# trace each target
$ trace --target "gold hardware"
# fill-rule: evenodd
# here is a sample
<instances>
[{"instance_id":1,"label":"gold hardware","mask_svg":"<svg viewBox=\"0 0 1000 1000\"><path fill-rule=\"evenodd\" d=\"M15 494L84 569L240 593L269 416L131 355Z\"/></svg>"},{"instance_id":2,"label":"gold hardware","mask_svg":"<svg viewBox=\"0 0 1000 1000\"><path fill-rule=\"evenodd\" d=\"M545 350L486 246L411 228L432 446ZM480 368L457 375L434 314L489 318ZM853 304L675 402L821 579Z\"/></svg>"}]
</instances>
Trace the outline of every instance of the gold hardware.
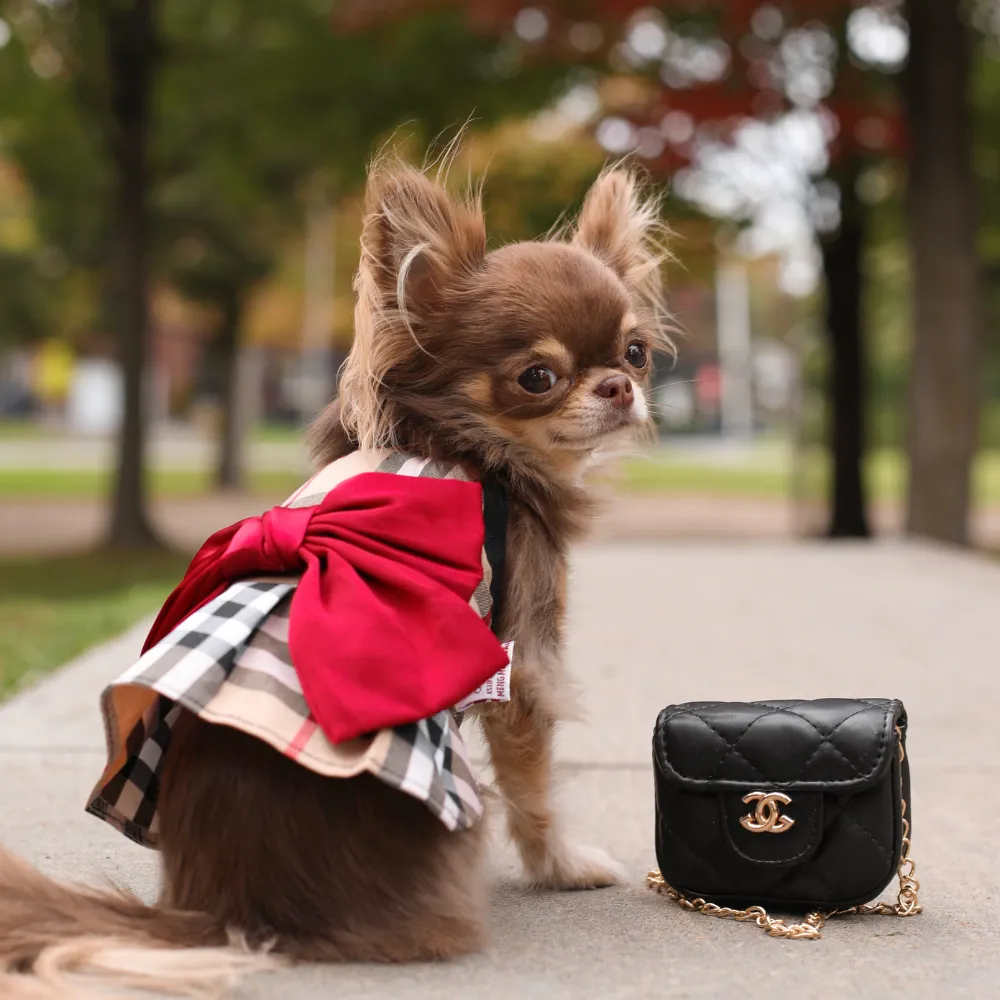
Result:
<instances>
[{"instance_id":1,"label":"gold hardware","mask_svg":"<svg viewBox=\"0 0 1000 1000\"><path fill-rule=\"evenodd\" d=\"M757 803L755 813L742 816L739 821L744 828L753 833L769 833L780 834L791 828L796 820L781 813L780 806L791 804L791 798L786 794L778 792L753 791L742 798L744 804Z\"/></svg>"},{"instance_id":2,"label":"gold hardware","mask_svg":"<svg viewBox=\"0 0 1000 1000\"><path fill-rule=\"evenodd\" d=\"M797 939L819 939L826 920L834 916L873 914L907 917L919 914L923 910L918 898L919 884L915 877L916 864L910 856L910 825L906 817L907 803L903 798L901 807L903 828L900 861L897 870L899 889L895 903L877 902L826 912L815 911L806 914L802 923L786 923L780 919L771 917L762 906L753 906L740 910L717 905L700 898L690 900L664 880L660 871L653 869L647 875L647 886L656 892L666 894L686 910L742 922L754 922L770 936ZM901 729L897 725L896 730L899 741L899 762L905 759Z\"/></svg>"}]
</instances>

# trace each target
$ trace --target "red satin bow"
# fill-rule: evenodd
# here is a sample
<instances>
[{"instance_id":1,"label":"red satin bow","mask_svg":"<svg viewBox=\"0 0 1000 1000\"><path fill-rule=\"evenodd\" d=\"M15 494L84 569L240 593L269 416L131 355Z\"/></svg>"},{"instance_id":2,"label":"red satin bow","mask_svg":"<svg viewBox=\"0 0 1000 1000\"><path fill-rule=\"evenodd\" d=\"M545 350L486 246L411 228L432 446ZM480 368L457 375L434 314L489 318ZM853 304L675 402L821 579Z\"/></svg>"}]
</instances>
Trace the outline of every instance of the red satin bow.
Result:
<instances>
[{"instance_id":1,"label":"red satin bow","mask_svg":"<svg viewBox=\"0 0 1000 1000\"><path fill-rule=\"evenodd\" d=\"M385 727L416 721L451 706L507 663L506 653L486 623L468 603L482 576L482 487L474 483L364 472L337 486L317 507L276 508L216 532L199 550L183 579L162 608L146 640L144 651L159 641L188 616L239 579L259 575L302 573L290 606L289 650L308 705L319 727L336 743Z\"/></svg>"}]
</instances>

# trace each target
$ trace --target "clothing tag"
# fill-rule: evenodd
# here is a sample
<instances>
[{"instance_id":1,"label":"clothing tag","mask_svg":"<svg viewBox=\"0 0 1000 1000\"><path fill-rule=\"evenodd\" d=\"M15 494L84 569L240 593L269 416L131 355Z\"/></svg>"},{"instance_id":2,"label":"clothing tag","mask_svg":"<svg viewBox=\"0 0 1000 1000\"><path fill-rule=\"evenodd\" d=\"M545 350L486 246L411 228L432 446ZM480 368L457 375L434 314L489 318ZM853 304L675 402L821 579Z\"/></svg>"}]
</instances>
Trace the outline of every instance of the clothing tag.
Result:
<instances>
[{"instance_id":1,"label":"clothing tag","mask_svg":"<svg viewBox=\"0 0 1000 1000\"><path fill-rule=\"evenodd\" d=\"M506 702L510 701L510 675L513 657L514 641L501 644L508 657L508 663L496 673L455 705L455 710L461 712L474 704L487 701Z\"/></svg>"}]
</instances>

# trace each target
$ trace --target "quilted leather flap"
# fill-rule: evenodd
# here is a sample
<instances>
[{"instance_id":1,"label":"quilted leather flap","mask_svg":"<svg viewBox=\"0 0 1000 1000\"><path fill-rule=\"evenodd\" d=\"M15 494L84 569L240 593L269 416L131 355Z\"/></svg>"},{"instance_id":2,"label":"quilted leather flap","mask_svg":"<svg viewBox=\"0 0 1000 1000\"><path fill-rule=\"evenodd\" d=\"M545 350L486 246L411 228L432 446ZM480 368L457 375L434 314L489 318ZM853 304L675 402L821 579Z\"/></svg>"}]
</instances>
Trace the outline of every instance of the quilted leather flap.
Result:
<instances>
[{"instance_id":1,"label":"quilted leather flap","mask_svg":"<svg viewBox=\"0 0 1000 1000\"><path fill-rule=\"evenodd\" d=\"M664 781L692 790L742 790L754 785L793 790L860 791L881 779L891 764L894 745L894 727L899 724L905 733L905 712L900 701L881 699L825 699L817 700L751 702L698 702L669 706L660 713L654 735L654 759Z\"/></svg>"}]
</instances>

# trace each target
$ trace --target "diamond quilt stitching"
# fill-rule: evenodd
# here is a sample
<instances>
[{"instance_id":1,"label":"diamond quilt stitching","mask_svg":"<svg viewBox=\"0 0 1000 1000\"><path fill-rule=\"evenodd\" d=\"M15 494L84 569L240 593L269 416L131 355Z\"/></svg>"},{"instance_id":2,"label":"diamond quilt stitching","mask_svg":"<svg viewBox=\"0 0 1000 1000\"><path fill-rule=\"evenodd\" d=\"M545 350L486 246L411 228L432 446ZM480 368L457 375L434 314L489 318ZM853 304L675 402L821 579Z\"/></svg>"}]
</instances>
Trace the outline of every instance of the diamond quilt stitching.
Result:
<instances>
[{"instance_id":1,"label":"diamond quilt stitching","mask_svg":"<svg viewBox=\"0 0 1000 1000\"><path fill-rule=\"evenodd\" d=\"M659 816L663 827L671 836L674 842L681 847L699 863L709 869L717 877L721 877L719 872L714 863L705 858L692 847L686 840L681 837L670 823L668 810Z\"/></svg>"},{"instance_id":2,"label":"diamond quilt stitching","mask_svg":"<svg viewBox=\"0 0 1000 1000\"><path fill-rule=\"evenodd\" d=\"M795 716L808 724L819 737L820 742L800 769L790 781L799 780L826 743L846 763L853 773L853 778L841 779L841 783L871 776L878 767L885 748L887 728L884 724L875 761L870 769L862 770L864 765L847 756L841 748L831 741L831 737L851 719L871 708L877 709L885 714L892 711L892 704L860 699L867 707L856 711L841 721L827 735L820 730L813 720L794 709L810 704L804 699L781 705L770 702L755 703L772 709L752 719L734 740L729 739L699 713L726 703L722 702L708 703L674 712L669 718L676 718L682 715L692 715L717 736L728 746L729 751L706 778L696 780L700 783L709 783L717 778L719 772L733 753L737 756L762 780L767 780L758 767L737 746L760 722L774 715L785 713Z\"/></svg>"},{"instance_id":3,"label":"diamond quilt stitching","mask_svg":"<svg viewBox=\"0 0 1000 1000\"><path fill-rule=\"evenodd\" d=\"M824 839L828 838L835 825L845 820L867 836L870 841L885 855L891 858L891 853L879 839L873 834L852 814L847 810L857 796L849 796L843 803L839 803L839 810L833 816L832 822L828 823Z\"/></svg>"},{"instance_id":4,"label":"diamond quilt stitching","mask_svg":"<svg viewBox=\"0 0 1000 1000\"><path fill-rule=\"evenodd\" d=\"M863 713L870 710L870 707L858 710L839 723L827 734L823 734L811 720L796 712L792 713L808 722L817 733L822 737L822 741L797 773L791 780L796 780L802 775L825 744L830 746L854 770L856 775L860 774L860 768L857 763L849 758L832 740L833 735L850 720Z\"/></svg>"},{"instance_id":5,"label":"diamond quilt stitching","mask_svg":"<svg viewBox=\"0 0 1000 1000\"><path fill-rule=\"evenodd\" d=\"M739 751L735 747L731 741L694 710L689 712L677 714L690 714L714 734L727 746L728 750L726 754L705 781L710 781L716 777L718 771L727 760L734 754L744 761L747 765L762 782L768 780L758 768Z\"/></svg>"},{"instance_id":6,"label":"diamond quilt stitching","mask_svg":"<svg viewBox=\"0 0 1000 1000\"><path fill-rule=\"evenodd\" d=\"M737 749L737 745L758 722L782 711L780 707L751 720L736 739L732 741L723 736L701 716L697 715L700 720L720 736L729 746L730 754L736 754L748 764L754 772L764 778L760 770L741 752ZM709 776L703 780L710 781L716 778L720 769L726 762L728 755L720 762Z\"/></svg>"},{"instance_id":7,"label":"diamond quilt stitching","mask_svg":"<svg viewBox=\"0 0 1000 1000\"><path fill-rule=\"evenodd\" d=\"M808 702L798 701L791 704L775 705L770 703L772 710L751 720L736 739L731 741L725 737L698 713L692 713L730 746L730 753L735 753L742 759L759 775L761 771L741 752L737 749L737 745L762 721L775 715L785 713L796 716L809 724L819 737L821 741L803 766L791 780L796 780L804 773L808 765L823 748L824 743L828 743L857 775L859 771L857 764L849 758L835 745L830 742L828 737L811 720L794 709ZM705 780L710 781L716 778L719 771L726 762L728 756L722 760ZM869 709L859 709L859 710L840 723L829 735L833 735L840 726L856 715ZM701 706L703 710L710 706Z\"/></svg>"}]
</instances>

